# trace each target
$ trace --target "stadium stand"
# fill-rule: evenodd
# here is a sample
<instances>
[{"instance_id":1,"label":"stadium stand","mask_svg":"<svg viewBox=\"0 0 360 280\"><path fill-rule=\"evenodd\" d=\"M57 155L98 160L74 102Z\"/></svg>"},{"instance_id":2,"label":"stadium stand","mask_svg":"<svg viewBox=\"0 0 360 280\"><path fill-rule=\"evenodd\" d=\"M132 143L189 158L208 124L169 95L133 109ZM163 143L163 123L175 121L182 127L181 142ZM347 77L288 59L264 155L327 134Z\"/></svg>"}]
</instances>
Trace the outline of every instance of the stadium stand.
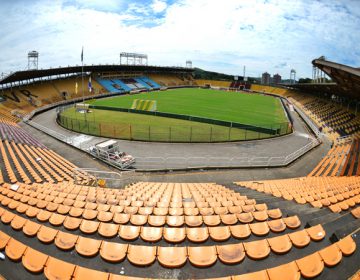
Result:
<instances>
[{"instance_id":1,"label":"stadium stand","mask_svg":"<svg viewBox=\"0 0 360 280\"><path fill-rule=\"evenodd\" d=\"M254 279L293 279L307 278L335 279L342 273L349 275L357 272L359 255L360 187L360 171L359 158L358 119L344 107L334 106L319 98L305 95L286 89L255 85L251 86L252 91L269 93L288 97L335 141L332 148L307 177L272 180L258 180L238 182L226 186L214 183L172 183L140 182L129 184L123 188L96 188L90 185L95 178L81 172L80 180L74 181L73 174L76 166L45 146L15 123L19 119L13 116L12 111L27 112L39 107L66 99L62 92L68 92L70 98L74 98L74 78L24 86L28 92L18 93L4 92L9 98L1 104L0 113L0 185L0 250L7 256L1 265L7 266L6 273L19 273L23 279L39 276L51 279L145 279L159 278ZM203 85L230 86L230 82L199 80L193 81L190 77L169 74L151 74L147 77L120 79L97 79L95 92L123 92L130 88L159 88L165 86ZM119 272L118 264L126 268L126 274ZM349 136L346 141L338 140L342 136Z\"/></svg>"},{"instance_id":2,"label":"stadium stand","mask_svg":"<svg viewBox=\"0 0 360 280\"><path fill-rule=\"evenodd\" d=\"M195 80L197 85L204 87L207 86L223 88L229 88L231 83L232 82L226 81L222 81L208 80L204 80L198 79L196 80Z\"/></svg>"}]
</instances>

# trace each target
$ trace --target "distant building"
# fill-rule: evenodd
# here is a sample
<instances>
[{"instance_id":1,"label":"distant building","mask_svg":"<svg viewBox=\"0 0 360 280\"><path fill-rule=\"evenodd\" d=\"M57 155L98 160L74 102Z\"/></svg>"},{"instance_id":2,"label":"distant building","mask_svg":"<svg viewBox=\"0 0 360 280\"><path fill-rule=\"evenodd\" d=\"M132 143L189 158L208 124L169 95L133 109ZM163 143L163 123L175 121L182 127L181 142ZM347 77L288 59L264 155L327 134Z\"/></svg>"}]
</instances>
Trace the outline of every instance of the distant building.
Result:
<instances>
[{"instance_id":1,"label":"distant building","mask_svg":"<svg viewBox=\"0 0 360 280\"><path fill-rule=\"evenodd\" d=\"M261 83L265 85L269 85L270 83L270 74L266 72L262 74L262 76Z\"/></svg>"},{"instance_id":2,"label":"distant building","mask_svg":"<svg viewBox=\"0 0 360 280\"><path fill-rule=\"evenodd\" d=\"M273 84L280 84L282 79L281 75L278 74L274 74L273 77Z\"/></svg>"}]
</instances>

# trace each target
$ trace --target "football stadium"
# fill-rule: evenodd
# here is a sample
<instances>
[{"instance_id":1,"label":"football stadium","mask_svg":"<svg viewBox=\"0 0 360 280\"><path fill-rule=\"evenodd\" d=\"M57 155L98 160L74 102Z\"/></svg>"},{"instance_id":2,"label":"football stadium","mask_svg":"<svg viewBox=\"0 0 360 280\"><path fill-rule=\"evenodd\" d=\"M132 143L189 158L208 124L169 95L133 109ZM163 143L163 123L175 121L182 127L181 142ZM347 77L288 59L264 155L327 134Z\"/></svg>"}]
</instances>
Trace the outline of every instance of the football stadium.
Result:
<instances>
[{"instance_id":1,"label":"football stadium","mask_svg":"<svg viewBox=\"0 0 360 280\"><path fill-rule=\"evenodd\" d=\"M311 48L312 58L304 63L311 71L312 78L296 78L296 69L284 66L289 79L264 72L260 78L241 67L241 75L233 74L230 66L224 63L230 74L224 74L210 59L202 70L192 65L203 60L186 61L186 66L169 66L173 62L161 66L148 64L151 55L138 52L120 52L120 63L86 63L88 48L79 46L74 65L54 67L57 54L63 60L68 56L60 51L50 59L49 67L40 68L42 52L28 50L26 70L15 58L4 57L15 69L0 76L0 279L69 279L84 280L169 279L277 280L310 279L360 279L360 68L355 67L360 60L335 60L330 56L320 56ZM148 8L167 17L191 4L154 0ZM70 12L76 7L84 13L94 11L110 16L110 12L80 1L73 5L69 1ZM35 5L40 13L45 4L40 1ZM264 71L256 62L251 68ZM259 4L269 8L273 1ZM302 64L307 56L299 54ZM348 6L336 6L337 12ZM136 28L158 28L151 25ZM105 56L106 50L94 56ZM291 18L291 23L301 19Z\"/></svg>"}]
</instances>

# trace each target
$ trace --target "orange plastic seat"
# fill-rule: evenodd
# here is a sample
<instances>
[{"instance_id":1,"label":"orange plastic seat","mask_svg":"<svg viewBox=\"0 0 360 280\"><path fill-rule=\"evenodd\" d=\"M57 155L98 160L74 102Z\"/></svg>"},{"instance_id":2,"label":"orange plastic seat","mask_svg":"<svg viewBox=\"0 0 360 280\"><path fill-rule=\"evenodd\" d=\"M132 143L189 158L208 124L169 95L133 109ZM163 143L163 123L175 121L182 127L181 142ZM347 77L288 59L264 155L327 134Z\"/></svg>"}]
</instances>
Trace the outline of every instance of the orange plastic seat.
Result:
<instances>
[{"instance_id":1,"label":"orange plastic seat","mask_svg":"<svg viewBox=\"0 0 360 280\"><path fill-rule=\"evenodd\" d=\"M1 216L1 221L5 224L7 224L11 223L12 219L13 220L15 216L15 214L9 211L5 211Z\"/></svg>"},{"instance_id":2,"label":"orange plastic seat","mask_svg":"<svg viewBox=\"0 0 360 280\"><path fill-rule=\"evenodd\" d=\"M354 253L354 252L356 249L356 244L351 235L349 235L344 238L340 240L336 243L335 243L341 251L343 255L348 256L349 256Z\"/></svg>"},{"instance_id":3,"label":"orange plastic seat","mask_svg":"<svg viewBox=\"0 0 360 280\"><path fill-rule=\"evenodd\" d=\"M256 272L239 275L233 276L232 277L233 280L256 280L269 280L268 274L266 270L261 270Z\"/></svg>"},{"instance_id":4,"label":"orange plastic seat","mask_svg":"<svg viewBox=\"0 0 360 280\"><path fill-rule=\"evenodd\" d=\"M97 217L97 219L101 222L109 222L113 219L113 215L115 215L111 212L99 211Z\"/></svg>"},{"instance_id":5,"label":"orange plastic seat","mask_svg":"<svg viewBox=\"0 0 360 280\"><path fill-rule=\"evenodd\" d=\"M113 222L119 224L124 224L128 223L130 219L130 215L129 214L121 213L115 213L113 217Z\"/></svg>"},{"instance_id":6,"label":"orange plastic seat","mask_svg":"<svg viewBox=\"0 0 360 280\"><path fill-rule=\"evenodd\" d=\"M102 236L108 238L114 237L114 236L118 234L119 229L119 225L110 223L100 223L98 230L98 233Z\"/></svg>"},{"instance_id":7,"label":"orange plastic seat","mask_svg":"<svg viewBox=\"0 0 360 280\"><path fill-rule=\"evenodd\" d=\"M163 235L164 239L169 242L172 243L178 243L184 241L186 237L186 231L184 227L180 227L182 228L164 228Z\"/></svg>"},{"instance_id":8,"label":"orange plastic seat","mask_svg":"<svg viewBox=\"0 0 360 280\"><path fill-rule=\"evenodd\" d=\"M312 254L300 259L296 260L296 263L303 277L308 278L312 278L317 276L323 271L324 267L324 263L320 256L318 252L316 252Z\"/></svg>"},{"instance_id":9,"label":"orange plastic seat","mask_svg":"<svg viewBox=\"0 0 360 280\"><path fill-rule=\"evenodd\" d=\"M94 239L90 238L86 238L81 236L79 236L78 240L77 240L75 248L78 253L83 256L90 257L95 256L98 252L101 245L101 240Z\"/></svg>"},{"instance_id":10,"label":"orange plastic seat","mask_svg":"<svg viewBox=\"0 0 360 280\"><path fill-rule=\"evenodd\" d=\"M46 210L42 210L37 214L36 218L41 222L47 222L50 218L52 214L52 212Z\"/></svg>"},{"instance_id":11,"label":"orange plastic seat","mask_svg":"<svg viewBox=\"0 0 360 280\"><path fill-rule=\"evenodd\" d=\"M0 250L3 250L4 249L11 238L10 236L5 233L1 231L0 232Z\"/></svg>"},{"instance_id":12,"label":"orange plastic seat","mask_svg":"<svg viewBox=\"0 0 360 280\"><path fill-rule=\"evenodd\" d=\"M42 242L48 244L46 243L50 243L54 241L56 236L58 232L59 231L52 228L45 226L41 226L37 234L37 238Z\"/></svg>"},{"instance_id":13,"label":"orange plastic seat","mask_svg":"<svg viewBox=\"0 0 360 280\"><path fill-rule=\"evenodd\" d=\"M103 259L109 262L114 262L112 263L120 262L125 259L128 248L128 244L123 244L112 242L102 241L101 247L100 250L100 254Z\"/></svg>"},{"instance_id":14,"label":"orange plastic seat","mask_svg":"<svg viewBox=\"0 0 360 280\"><path fill-rule=\"evenodd\" d=\"M133 245L129 245L128 250L127 257L130 262L135 265L142 266L146 266L151 264L155 261L156 255L156 246L145 246Z\"/></svg>"},{"instance_id":15,"label":"orange plastic seat","mask_svg":"<svg viewBox=\"0 0 360 280\"><path fill-rule=\"evenodd\" d=\"M162 266L169 268L177 268L182 266L186 263L187 259L187 248L185 247L158 247L157 252L157 259Z\"/></svg>"},{"instance_id":16,"label":"orange plastic seat","mask_svg":"<svg viewBox=\"0 0 360 280\"><path fill-rule=\"evenodd\" d=\"M212 215L208 216L203 216L203 220L206 225L210 227L214 226L218 226L221 222L220 217L219 215Z\"/></svg>"},{"instance_id":17,"label":"orange plastic seat","mask_svg":"<svg viewBox=\"0 0 360 280\"><path fill-rule=\"evenodd\" d=\"M189 260L194 266L199 267L207 267L213 265L217 260L217 256L216 247L214 246L205 246L203 247L187 247Z\"/></svg>"},{"instance_id":18,"label":"orange plastic seat","mask_svg":"<svg viewBox=\"0 0 360 280\"><path fill-rule=\"evenodd\" d=\"M83 233L87 234L91 234L95 233L98 229L100 223L95 221L87 220L83 219L80 225L80 229Z\"/></svg>"},{"instance_id":19,"label":"orange plastic seat","mask_svg":"<svg viewBox=\"0 0 360 280\"><path fill-rule=\"evenodd\" d=\"M237 243L239 244L232 244L217 246L216 247L219 259L224 263L227 264L235 264L240 262L245 258L245 254L244 247L242 243Z\"/></svg>"},{"instance_id":20,"label":"orange plastic seat","mask_svg":"<svg viewBox=\"0 0 360 280\"><path fill-rule=\"evenodd\" d=\"M271 238L268 238L267 240L272 251L278 254L284 254L291 250L292 244L292 243L289 237L285 234L286 235L282 235Z\"/></svg>"},{"instance_id":21,"label":"orange plastic seat","mask_svg":"<svg viewBox=\"0 0 360 280\"><path fill-rule=\"evenodd\" d=\"M59 231L55 239L55 245L59 248L63 250L69 250L73 249L77 241L79 236L77 235L72 234L60 231Z\"/></svg>"},{"instance_id":22,"label":"orange plastic seat","mask_svg":"<svg viewBox=\"0 0 360 280\"><path fill-rule=\"evenodd\" d=\"M133 214L135 215L131 215L130 222L132 224L136 226L141 226L146 224L147 222L148 216L146 215Z\"/></svg>"},{"instance_id":23,"label":"orange plastic seat","mask_svg":"<svg viewBox=\"0 0 360 280\"><path fill-rule=\"evenodd\" d=\"M307 232L306 230L302 230L288 234L289 237L294 246L301 248L307 246L310 242L310 237Z\"/></svg>"},{"instance_id":24,"label":"orange plastic seat","mask_svg":"<svg viewBox=\"0 0 360 280\"><path fill-rule=\"evenodd\" d=\"M148 224L152 226L158 226L156 227L163 226L164 226L166 222L166 216L161 216L149 215L148 218Z\"/></svg>"},{"instance_id":25,"label":"orange plastic seat","mask_svg":"<svg viewBox=\"0 0 360 280\"><path fill-rule=\"evenodd\" d=\"M257 223L249 224L250 228L252 233L258 236L263 236L268 234L270 230L268 224L265 222L259 222Z\"/></svg>"},{"instance_id":26,"label":"orange plastic seat","mask_svg":"<svg viewBox=\"0 0 360 280\"><path fill-rule=\"evenodd\" d=\"M55 258L49 257L45 265L44 272L45 275L47 279L52 280L70 280L72 275L73 275L75 269L75 265L71 264L72 263L65 262Z\"/></svg>"},{"instance_id":27,"label":"orange plastic seat","mask_svg":"<svg viewBox=\"0 0 360 280\"><path fill-rule=\"evenodd\" d=\"M28 220L20 216L16 215L15 216L12 220L11 223L11 227L15 230L21 230L27 221Z\"/></svg>"},{"instance_id":28,"label":"orange plastic seat","mask_svg":"<svg viewBox=\"0 0 360 280\"><path fill-rule=\"evenodd\" d=\"M132 215L137 213L138 212L138 208L140 207L126 206L124 209L124 213Z\"/></svg>"},{"instance_id":29,"label":"orange plastic seat","mask_svg":"<svg viewBox=\"0 0 360 280\"><path fill-rule=\"evenodd\" d=\"M237 223L238 221L237 216L234 214L227 214L223 215L220 215L220 218L223 224L228 225L233 225Z\"/></svg>"},{"instance_id":30,"label":"orange plastic seat","mask_svg":"<svg viewBox=\"0 0 360 280\"><path fill-rule=\"evenodd\" d=\"M60 204L59 205L57 209L58 214L65 215L67 215L69 212L71 208L69 208L71 207L66 205Z\"/></svg>"},{"instance_id":31,"label":"orange plastic seat","mask_svg":"<svg viewBox=\"0 0 360 280\"><path fill-rule=\"evenodd\" d=\"M283 232L286 228L286 224L284 223L283 219L277 219L269 221L267 223L271 231L277 233Z\"/></svg>"},{"instance_id":32,"label":"orange plastic seat","mask_svg":"<svg viewBox=\"0 0 360 280\"><path fill-rule=\"evenodd\" d=\"M184 216L166 216L166 222L168 226L176 227L180 227L184 225Z\"/></svg>"},{"instance_id":33,"label":"orange plastic seat","mask_svg":"<svg viewBox=\"0 0 360 280\"><path fill-rule=\"evenodd\" d=\"M183 208L169 208L169 215L174 216L180 216L184 215L184 211Z\"/></svg>"},{"instance_id":34,"label":"orange plastic seat","mask_svg":"<svg viewBox=\"0 0 360 280\"><path fill-rule=\"evenodd\" d=\"M289 263L271 268L272 269L267 269L267 272L270 280L283 280L286 275L286 280L300 280L301 276L299 269L295 261Z\"/></svg>"},{"instance_id":35,"label":"orange plastic seat","mask_svg":"<svg viewBox=\"0 0 360 280\"><path fill-rule=\"evenodd\" d=\"M247 224L243 224L245 225L238 225L230 226L230 230L233 237L239 239L243 239L247 238L251 235L251 231L249 225Z\"/></svg>"},{"instance_id":36,"label":"orange plastic seat","mask_svg":"<svg viewBox=\"0 0 360 280\"><path fill-rule=\"evenodd\" d=\"M267 213L271 220L272 219L280 219L282 216L281 210L278 208L274 209L267 210Z\"/></svg>"},{"instance_id":37,"label":"orange plastic seat","mask_svg":"<svg viewBox=\"0 0 360 280\"><path fill-rule=\"evenodd\" d=\"M227 207L214 207L214 210L215 214L220 215L224 215L228 213L228 211Z\"/></svg>"},{"instance_id":38,"label":"orange plastic seat","mask_svg":"<svg viewBox=\"0 0 360 280\"><path fill-rule=\"evenodd\" d=\"M253 215L249 212L250 213L243 213L237 214L236 213L237 217L241 223L251 223L254 219Z\"/></svg>"},{"instance_id":39,"label":"orange plastic seat","mask_svg":"<svg viewBox=\"0 0 360 280\"><path fill-rule=\"evenodd\" d=\"M100 271L82 267L80 266L76 266L72 279L75 280L93 279L100 280L108 280L109 276L109 273L107 273Z\"/></svg>"},{"instance_id":40,"label":"orange plastic seat","mask_svg":"<svg viewBox=\"0 0 360 280\"><path fill-rule=\"evenodd\" d=\"M341 261L342 257L342 253L341 251L336 244L333 244L319 251L319 253L326 266L331 267L336 265Z\"/></svg>"},{"instance_id":41,"label":"orange plastic seat","mask_svg":"<svg viewBox=\"0 0 360 280\"><path fill-rule=\"evenodd\" d=\"M312 240L317 241L318 241L322 240L325 236L325 231L321 225L322 224L318 224L318 225L308 228L306 230Z\"/></svg>"},{"instance_id":42,"label":"orange plastic seat","mask_svg":"<svg viewBox=\"0 0 360 280\"><path fill-rule=\"evenodd\" d=\"M79 227L82 221L82 219L74 217L68 216L64 219L63 226L68 230L77 230Z\"/></svg>"},{"instance_id":43,"label":"orange plastic seat","mask_svg":"<svg viewBox=\"0 0 360 280\"><path fill-rule=\"evenodd\" d=\"M134 240L138 238L139 236L141 227L135 226L133 226L121 225L119 229L119 235L122 239L127 240Z\"/></svg>"},{"instance_id":44,"label":"orange plastic seat","mask_svg":"<svg viewBox=\"0 0 360 280\"><path fill-rule=\"evenodd\" d=\"M235 214L243 212L242 211L242 207L240 206L230 206L228 207L229 213Z\"/></svg>"},{"instance_id":45,"label":"orange plastic seat","mask_svg":"<svg viewBox=\"0 0 360 280\"><path fill-rule=\"evenodd\" d=\"M186 228L186 235L189 240L196 243L205 242L208 238L209 237L208 228L206 227L199 227L201 228L195 227L197 228Z\"/></svg>"},{"instance_id":46,"label":"orange plastic seat","mask_svg":"<svg viewBox=\"0 0 360 280\"><path fill-rule=\"evenodd\" d=\"M192 227L198 227L202 225L203 223L203 221L202 216L185 216L185 222L187 226Z\"/></svg>"},{"instance_id":47,"label":"orange plastic seat","mask_svg":"<svg viewBox=\"0 0 360 280\"><path fill-rule=\"evenodd\" d=\"M244 245L247 256L248 256L253 259L257 260L265 258L270 254L270 248L266 239L262 239L260 240L249 242L245 242Z\"/></svg>"},{"instance_id":48,"label":"orange plastic seat","mask_svg":"<svg viewBox=\"0 0 360 280\"><path fill-rule=\"evenodd\" d=\"M145 241L152 242L156 242L162 239L162 228L160 227L142 227L141 230L140 237Z\"/></svg>"},{"instance_id":49,"label":"orange plastic seat","mask_svg":"<svg viewBox=\"0 0 360 280\"><path fill-rule=\"evenodd\" d=\"M213 240L218 241L224 241L230 238L231 236L230 228L227 226L220 226L218 227L210 227L208 228L210 236Z\"/></svg>"},{"instance_id":50,"label":"orange plastic seat","mask_svg":"<svg viewBox=\"0 0 360 280\"><path fill-rule=\"evenodd\" d=\"M199 211L202 216L210 216L214 214L214 211L212 207L199 207Z\"/></svg>"},{"instance_id":51,"label":"orange plastic seat","mask_svg":"<svg viewBox=\"0 0 360 280\"><path fill-rule=\"evenodd\" d=\"M30 236L35 236L39 230L41 226L41 225L34 222L30 220L28 220L25 224L22 229L25 235Z\"/></svg>"},{"instance_id":52,"label":"orange plastic seat","mask_svg":"<svg viewBox=\"0 0 360 280\"><path fill-rule=\"evenodd\" d=\"M155 207L153 210L153 214L157 216L164 216L168 215L168 208L166 207Z\"/></svg>"},{"instance_id":53,"label":"orange plastic seat","mask_svg":"<svg viewBox=\"0 0 360 280\"><path fill-rule=\"evenodd\" d=\"M153 207L140 207L138 211L138 214L143 215L151 215L153 212Z\"/></svg>"},{"instance_id":54,"label":"orange plastic seat","mask_svg":"<svg viewBox=\"0 0 360 280\"><path fill-rule=\"evenodd\" d=\"M12 238L8 241L8 242L5 248L5 252L8 258L9 258L14 261L19 261L22 257L24 253L27 248L27 246L20 242Z\"/></svg>"},{"instance_id":55,"label":"orange plastic seat","mask_svg":"<svg viewBox=\"0 0 360 280\"><path fill-rule=\"evenodd\" d=\"M352 214L355 218L360 219L360 207L358 207L352 210L351 211Z\"/></svg>"},{"instance_id":56,"label":"orange plastic seat","mask_svg":"<svg viewBox=\"0 0 360 280\"><path fill-rule=\"evenodd\" d=\"M298 228L301 224L301 223L297 215L289 217L286 218L283 218L283 220L288 228L293 229L294 229Z\"/></svg>"},{"instance_id":57,"label":"orange plastic seat","mask_svg":"<svg viewBox=\"0 0 360 280\"><path fill-rule=\"evenodd\" d=\"M26 269L33 273L38 273L42 272L49 256L40 252L29 247L28 247L25 252L23 257L22 258L22 263Z\"/></svg>"},{"instance_id":58,"label":"orange plastic seat","mask_svg":"<svg viewBox=\"0 0 360 280\"><path fill-rule=\"evenodd\" d=\"M20 203L16 209L17 212L22 214L23 213L24 213L28 210L30 206L26 204L22 203Z\"/></svg>"},{"instance_id":59,"label":"orange plastic seat","mask_svg":"<svg viewBox=\"0 0 360 280\"><path fill-rule=\"evenodd\" d=\"M65 215L64 215L53 213L49 220L50 224L55 225L53 226L58 226L62 225L66 217Z\"/></svg>"},{"instance_id":60,"label":"orange plastic seat","mask_svg":"<svg viewBox=\"0 0 360 280\"><path fill-rule=\"evenodd\" d=\"M82 216L84 219L91 220L92 220L96 218L98 214L98 211L90 209L85 209L83 213L82 212Z\"/></svg>"},{"instance_id":61,"label":"orange plastic seat","mask_svg":"<svg viewBox=\"0 0 360 280\"><path fill-rule=\"evenodd\" d=\"M69 210L69 215L72 217L81 217L84 211L84 209L83 208L75 207L71 207L70 212Z\"/></svg>"},{"instance_id":62,"label":"orange plastic seat","mask_svg":"<svg viewBox=\"0 0 360 280\"><path fill-rule=\"evenodd\" d=\"M188 207L190 208L184 208L184 214L187 216L196 216L200 214L198 213L200 213L198 208Z\"/></svg>"},{"instance_id":63,"label":"orange plastic seat","mask_svg":"<svg viewBox=\"0 0 360 280\"><path fill-rule=\"evenodd\" d=\"M264 211L256 211L252 213L253 216L256 221L266 221L268 218L269 217L266 210L262 210Z\"/></svg>"}]
</instances>

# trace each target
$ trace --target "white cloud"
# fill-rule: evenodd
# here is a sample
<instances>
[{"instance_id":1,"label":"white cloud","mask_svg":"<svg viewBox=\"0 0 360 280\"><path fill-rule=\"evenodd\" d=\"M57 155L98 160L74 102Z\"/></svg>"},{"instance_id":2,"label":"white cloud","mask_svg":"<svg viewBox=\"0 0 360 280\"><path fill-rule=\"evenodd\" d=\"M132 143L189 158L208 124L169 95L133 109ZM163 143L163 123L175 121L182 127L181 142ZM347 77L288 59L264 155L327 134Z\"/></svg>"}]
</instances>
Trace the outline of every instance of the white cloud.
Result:
<instances>
[{"instance_id":1,"label":"white cloud","mask_svg":"<svg viewBox=\"0 0 360 280\"><path fill-rule=\"evenodd\" d=\"M291 1L279 0L266 1L254 0L250 1L242 0L189 0L177 1L171 4L156 0L145 3L109 0L105 2L79 0L74 1L56 0L50 6L48 1L38 1L31 5L15 2L0 3L0 42L2 53L0 60L0 72L25 69L27 52L34 49L40 52L40 66L44 68L52 66L80 64L81 45L85 47L84 54L85 64L118 63L120 51L140 52L149 54L149 64L164 65L184 65L187 59L192 60L194 66L213 71L218 71L231 74L242 74L243 65L247 65L247 73L255 77L266 71L272 74L277 73L288 78L291 68L296 69L298 77L311 76L311 60L322 55L334 61L360 67L360 47L358 43L360 36L360 9L357 1L346 1L342 4L335 0L323 2L306 0L295 0Z\"/></svg>"},{"instance_id":2,"label":"white cloud","mask_svg":"<svg viewBox=\"0 0 360 280\"><path fill-rule=\"evenodd\" d=\"M156 13L160 13L164 11L167 7L167 5L166 1L156 0L154 0L152 4L151 5L152 10Z\"/></svg>"}]
</instances>

